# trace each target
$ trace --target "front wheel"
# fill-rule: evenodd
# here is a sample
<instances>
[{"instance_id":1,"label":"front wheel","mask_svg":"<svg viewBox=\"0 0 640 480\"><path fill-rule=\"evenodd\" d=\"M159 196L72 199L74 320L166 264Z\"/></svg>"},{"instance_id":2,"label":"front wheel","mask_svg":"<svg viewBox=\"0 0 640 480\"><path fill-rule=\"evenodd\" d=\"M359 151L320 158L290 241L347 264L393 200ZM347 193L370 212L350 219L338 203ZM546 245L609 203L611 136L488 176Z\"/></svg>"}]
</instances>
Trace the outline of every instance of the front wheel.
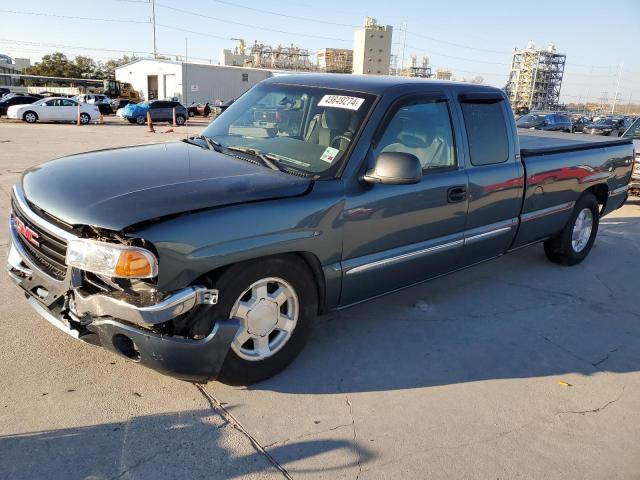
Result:
<instances>
[{"instance_id":1,"label":"front wheel","mask_svg":"<svg viewBox=\"0 0 640 480\"><path fill-rule=\"evenodd\" d=\"M144 125L146 121L146 117L142 115L140 115L135 118L136 124L140 125Z\"/></svg>"},{"instance_id":2,"label":"front wheel","mask_svg":"<svg viewBox=\"0 0 640 480\"><path fill-rule=\"evenodd\" d=\"M569 266L578 264L586 258L592 247L597 234L599 223L599 207L595 196L590 192L585 192L577 201L571 216L562 232L555 237L544 242L544 248L547 258L553 262Z\"/></svg>"},{"instance_id":3,"label":"front wheel","mask_svg":"<svg viewBox=\"0 0 640 480\"><path fill-rule=\"evenodd\" d=\"M234 318L240 322L240 327L232 343L219 376L219 381L232 385L247 385L272 377L289 365L303 348L318 307L318 298L315 280L306 264L293 254L246 262L229 267L215 282L215 286L220 292L220 301L212 310L213 319Z\"/></svg>"},{"instance_id":4,"label":"front wheel","mask_svg":"<svg viewBox=\"0 0 640 480\"><path fill-rule=\"evenodd\" d=\"M35 112L29 111L23 115L23 120L28 123L34 123L38 121L38 116Z\"/></svg>"}]
</instances>

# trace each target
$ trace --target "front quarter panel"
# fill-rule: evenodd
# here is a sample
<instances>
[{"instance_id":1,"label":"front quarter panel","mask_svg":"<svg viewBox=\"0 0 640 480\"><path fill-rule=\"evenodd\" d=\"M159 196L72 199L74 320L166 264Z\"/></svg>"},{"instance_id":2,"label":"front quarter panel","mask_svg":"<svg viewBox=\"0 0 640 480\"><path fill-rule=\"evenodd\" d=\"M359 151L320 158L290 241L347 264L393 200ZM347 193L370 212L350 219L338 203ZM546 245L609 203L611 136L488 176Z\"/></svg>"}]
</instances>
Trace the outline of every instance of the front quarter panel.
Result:
<instances>
[{"instance_id":1,"label":"front quarter panel","mask_svg":"<svg viewBox=\"0 0 640 480\"><path fill-rule=\"evenodd\" d=\"M239 262L271 255L293 252L304 252L314 255L322 267L330 271L340 262L342 243L342 217L343 205L342 182L336 180L316 183L311 192L303 196L235 205L188 214L136 229L130 234L152 242L158 252L159 262L158 287L165 292L189 286L199 277L218 268ZM332 303L331 297L339 296L339 284L327 285L327 302ZM333 281L340 283L337 275Z\"/></svg>"}]
</instances>

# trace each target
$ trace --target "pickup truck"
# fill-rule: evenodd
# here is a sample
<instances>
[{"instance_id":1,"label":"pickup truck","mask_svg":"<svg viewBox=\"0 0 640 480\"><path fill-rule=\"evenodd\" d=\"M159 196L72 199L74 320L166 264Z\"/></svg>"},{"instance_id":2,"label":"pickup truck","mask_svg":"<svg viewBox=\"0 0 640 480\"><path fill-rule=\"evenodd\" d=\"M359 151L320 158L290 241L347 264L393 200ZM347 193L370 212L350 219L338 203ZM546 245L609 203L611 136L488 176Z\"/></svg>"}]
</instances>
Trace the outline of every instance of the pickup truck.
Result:
<instances>
[{"instance_id":1,"label":"pickup truck","mask_svg":"<svg viewBox=\"0 0 640 480\"><path fill-rule=\"evenodd\" d=\"M578 136L530 130L518 132L505 93L487 86L391 77L310 74L274 77L248 91L198 135L181 141L97 151L53 160L27 170L13 189L8 270L32 307L49 322L74 338L102 347L165 374L198 383L215 379L232 384L247 384L265 379L284 369L302 349L316 315L342 308L477 264L540 241L550 261L571 266L585 260L595 240L600 217L620 207L626 201L635 153L631 139ZM285 99L301 113L287 119L287 128L260 128L253 123L256 108Z\"/></svg>"}]
</instances>

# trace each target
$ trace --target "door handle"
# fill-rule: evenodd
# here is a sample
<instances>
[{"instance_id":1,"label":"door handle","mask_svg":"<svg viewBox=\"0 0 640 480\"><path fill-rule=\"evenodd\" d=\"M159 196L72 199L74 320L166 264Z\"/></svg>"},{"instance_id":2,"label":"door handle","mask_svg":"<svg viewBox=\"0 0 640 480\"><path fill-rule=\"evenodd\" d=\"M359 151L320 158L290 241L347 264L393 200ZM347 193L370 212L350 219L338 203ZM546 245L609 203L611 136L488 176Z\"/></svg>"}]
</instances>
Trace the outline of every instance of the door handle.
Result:
<instances>
[{"instance_id":1,"label":"door handle","mask_svg":"<svg viewBox=\"0 0 640 480\"><path fill-rule=\"evenodd\" d=\"M448 203L457 203L463 201L467 198L467 190L465 186L455 186L457 187L452 187L448 189L447 194L447 199Z\"/></svg>"}]
</instances>

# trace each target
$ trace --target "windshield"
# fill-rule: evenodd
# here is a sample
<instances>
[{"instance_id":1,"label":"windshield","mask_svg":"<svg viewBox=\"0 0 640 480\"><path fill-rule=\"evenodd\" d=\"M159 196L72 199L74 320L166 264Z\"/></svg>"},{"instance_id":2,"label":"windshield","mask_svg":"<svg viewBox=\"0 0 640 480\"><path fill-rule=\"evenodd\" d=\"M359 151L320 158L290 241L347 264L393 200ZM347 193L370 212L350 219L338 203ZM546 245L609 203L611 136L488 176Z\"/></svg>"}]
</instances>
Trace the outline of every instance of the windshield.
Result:
<instances>
[{"instance_id":1,"label":"windshield","mask_svg":"<svg viewBox=\"0 0 640 480\"><path fill-rule=\"evenodd\" d=\"M528 114L523 116L518 119L517 124L532 123L540 123L544 121L546 116L547 115L541 114Z\"/></svg>"},{"instance_id":2,"label":"windshield","mask_svg":"<svg viewBox=\"0 0 640 480\"><path fill-rule=\"evenodd\" d=\"M595 122L595 125L603 125L608 126L613 124L615 122L611 119L603 118L599 119Z\"/></svg>"},{"instance_id":3,"label":"windshield","mask_svg":"<svg viewBox=\"0 0 640 480\"><path fill-rule=\"evenodd\" d=\"M267 84L257 86L242 96L209 125L203 134L215 141L223 148L233 147L252 150L273 157L277 162L313 175L328 176L336 172L373 103L374 95L355 92L306 86Z\"/></svg>"}]
</instances>

